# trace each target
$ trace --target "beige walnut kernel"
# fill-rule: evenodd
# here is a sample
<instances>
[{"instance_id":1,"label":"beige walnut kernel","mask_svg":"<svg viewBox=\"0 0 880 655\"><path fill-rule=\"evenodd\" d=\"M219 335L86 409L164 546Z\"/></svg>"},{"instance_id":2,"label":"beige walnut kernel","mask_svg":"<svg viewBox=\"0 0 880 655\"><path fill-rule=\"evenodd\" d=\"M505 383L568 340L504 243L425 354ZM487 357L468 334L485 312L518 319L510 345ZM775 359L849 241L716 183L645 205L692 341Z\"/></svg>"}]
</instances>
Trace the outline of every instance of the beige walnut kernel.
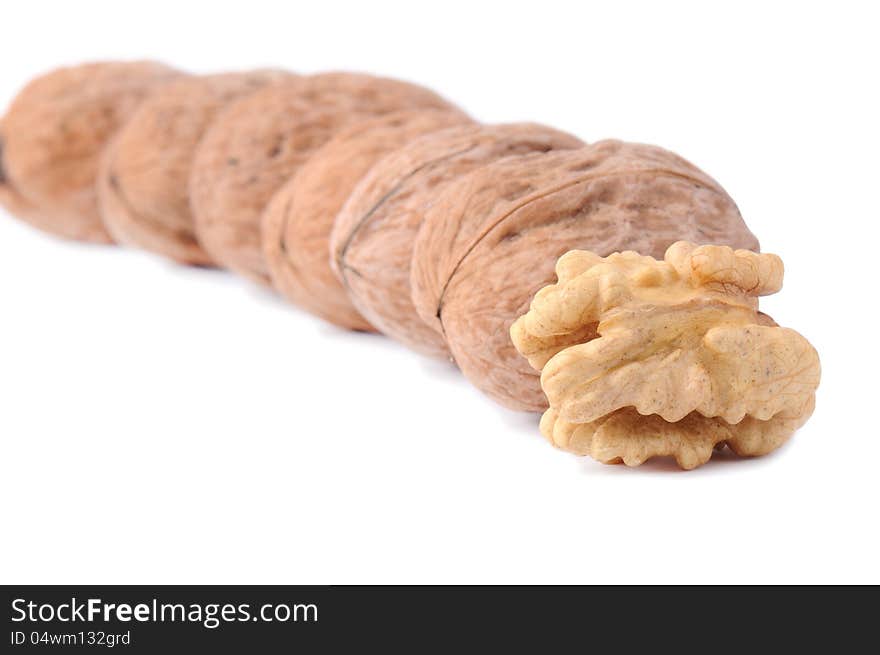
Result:
<instances>
[{"instance_id":1,"label":"beige walnut kernel","mask_svg":"<svg viewBox=\"0 0 880 655\"><path fill-rule=\"evenodd\" d=\"M784 268L778 256L679 241L668 248L663 262L632 252L615 253L605 258L586 251L570 251L557 262L558 282L536 293L529 311L513 324L510 335L518 351L538 370L550 407L542 419L541 432L557 446L603 461L637 465L653 456L672 455L684 469L707 462L714 448L725 444L740 455L761 455L778 448L811 415L821 370L816 350L796 331L776 326L758 311L757 297L780 290Z\"/></svg>"}]
</instances>

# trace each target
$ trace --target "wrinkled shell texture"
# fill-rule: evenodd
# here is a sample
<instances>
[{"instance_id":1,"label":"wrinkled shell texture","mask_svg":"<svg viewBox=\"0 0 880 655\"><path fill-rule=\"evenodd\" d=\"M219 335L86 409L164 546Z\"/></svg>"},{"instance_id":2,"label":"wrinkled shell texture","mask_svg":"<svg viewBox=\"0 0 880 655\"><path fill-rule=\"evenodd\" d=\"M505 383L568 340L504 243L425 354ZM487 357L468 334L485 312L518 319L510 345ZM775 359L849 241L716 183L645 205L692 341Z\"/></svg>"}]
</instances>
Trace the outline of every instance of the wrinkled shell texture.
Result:
<instances>
[{"instance_id":1,"label":"wrinkled shell texture","mask_svg":"<svg viewBox=\"0 0 880 655\"><path fill-rule=\"evenodd\" d=\"M209 265L213 262L196 240L189 198L189 178L196 148L208 125L217 112L233 100L247 95L287 74L277 71L254 71L200 76L188 76L167 84L161 90L144 101L106 150L98 180L98 189L103 219L111 235L120 243L143 248L186 264Z\"/></svg>"},{"instance_id":2,"label":"wrinkled shell texture","mask_svg":"<svg viewBox=\"0 0 880 655\"><path fill-rule=\"evenodd\" d=\"M570 251L556 263L558 282L537 292L529 311L511 326L511 341L539 372L550 406L541 422L541 432L557 446L604 462L637 465L654 456L673 456L684 469L706 463L716 448L725 444L740 455L763 455L781 446L811 415L820 378L820 363L815 349L797 331L777 326L757 313L757 296L776 292L782 285L783 267L779 257L722 247L679 242L668 248L663 262L634 252L616 253L604 258L588 251Z\"/></svg>"},{"instance_id":3,"label":"wrinkled shell texture","mask_svg":"<svg viewBox=\"0 0 880 655\"><path fill-rule=\"evenodd\" d=\"M273 198L263 217L262 232L265 257L270 270L273 286L291 301L330 322L345 328L364 331L373 329L352 304L347 292L330 266L329 247L330 234L337 215L357 184L375 162L421 135L471 121L463 113L451 110L426 110L403 111L358 122L340 132L309 159L298 172Z\"/></svg>"},{"instance_id":4,"label":"wrinkled shell texture","mask_svg":"<svg viewBox=\"0 0 880 655\"><path fill-rule=\"evenodd\" d=\"M424 354L448 358L448 350L443 337L420 319L412 302L410 291L410 267L414 243L426 211L446 185L471 171L500 159L533 153L582 147L583 142L571 135L543 126L531 124L477 125L452 128L416 140L379 161L356 187L338 216L331 235L331 249L335 269L344 283L354 304L364 317L381 332Z\"/></svg>"},{"instance_id":5,"label":"wrinkled shell texture","mask_svg":"<svg viewBox=\"0 0 880 655\"><path fill-rule=\"evenodd\" d=\"M95 185L101 155L106 145L144 99L160 85L180 75L169 67L153 62L102 62L57 69L31 81L13 101L0 127L0 153L0 200L14 214L40 229L65 238L103 243L112 241L101 220Z\"/></svg>"},{"instance_id":6,"label":"wrinkled shell texture","mask_svg":"<svg viewBox=\"0 0 880 655\"><path fill-rule=\"evenodd\" d=\"M412 297L421 318L445 335L455 361L473 384L504 405L521 410L542 411L548 407L537 374L517 352L510 340L509 330L514 320L527 311L535 292L554 281L554 262L569 249L588 249L601 256L625 249L660 257L668 246L679 240L727 245L758 251L758 243L742 219L733 201L714 180L679 156L657 147L605 140L578 150L531 155L498 162L467 175L448 187L426 214L413 251Z\"/></svg>"},{"instance_id":7,"label":"wrinkled shell texture","mask_svg":"<svg viewBox=\"0 0 880 655\"><path fill-rule=\"evenodd\" d=\"M4 207L9 213L41 229L48 229L43 226L46 219L42 217L36 206L21 195L12 185L5 172L3 165L3 145L2 136L4 132L3 122L0 118L0 206Z\"/></svg>"},{"instance_id":8,"label":"wrinkled shell texture","mask_svg":"<svg viewBox=\"0 0 880 655\"><path fill-rule=\"evenodd\" d=\"M309 158L339 130L357 119L408 108L424 107L447 108L449 104L431 91L405 82L352 73L328 73L272 84L231 104L212 123L198 148L190 182L190 195L199 241L216 262L254 280L269 284L269 272L262 252L260 218L273 194L283 186Z\"/></svg>"}]
</instances>

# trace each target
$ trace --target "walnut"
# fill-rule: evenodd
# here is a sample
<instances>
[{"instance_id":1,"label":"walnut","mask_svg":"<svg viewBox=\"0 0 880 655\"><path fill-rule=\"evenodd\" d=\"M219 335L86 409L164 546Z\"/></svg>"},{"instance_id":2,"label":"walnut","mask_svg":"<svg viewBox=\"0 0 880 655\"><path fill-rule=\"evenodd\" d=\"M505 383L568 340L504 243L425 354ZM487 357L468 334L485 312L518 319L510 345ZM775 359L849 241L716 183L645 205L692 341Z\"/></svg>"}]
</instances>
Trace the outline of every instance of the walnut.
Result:
<instances>
[{"instance_id":1,"label":"walnut","mask_svg":"<svg viewBox=\"0 0 880 655\"><path fill-rule=\"evenodd\" d=\"M451 126L471 122L463 113L451 109L441 110L416 109L402 111L360 121L341 131L310 158L284 187L274 195L263 216L262 231L264 252L274 287L292 302L341 327L357 330L373 329L352 304L345 289L331 268L328 254L330 234L337 215L354 188L377 160L418 137Z\"/></svg>"},{"instance_id":2,"label":"walnut","mask_svg":"<svg viewBox=\"0 0 880 655\"><path fill-rule=\"evenodd\" d=\"M38 208L17 191L8 178L3 166L3 145L2 136L4 132L3 119L0 117L0 205L12 215L37 227L44 229L43 224L46 220ZM99 236L99 241L110 240L105 233Z\"/></svg>"},{"instance_id":3,"label":"walnut","mask_svg":"<svg viewBox=\"0 0 880 655\"><path fill-rule=\"evenodd\" d=\"M762 455L780 446L812 414L820 373L819 357L810 343L794 330L779 327L758 313L757 297L780 290L784 269L779 257L721 246L676 242L667 250L663 262L629 251L603 257L577 249L561 257L556 266L558 281L535 294L530 310L513 324L510 335L515 346L541 374L541 382L550 404L541 424L542 433L557 446L601 460L636 465L655 455L672 455L684 469L705 463L717 446L725 444L740 455Z\"/></svg>"},{"instance_id":4,"label":"walnut","mask_svg":"<svg viewBox=\"0 0 880 655\"><path fill-rule=\"evenodd\" d=\"M0 126L0 200L10 212L40 229L65 238L102 243L113 241L103 225L96 196L95 183L101 154L105 146L143 100L160 85L180 75L177 71L156 62L102 62L57 69L32 80L13 100Z\"/></svg>"},{"instance_id":5,"label":"walnut","mask_svg":"<svg viewBox=\"0 0 880 655\"><path fill-rule=\"evenodd\" d=\"M342 128L365 117L381 115L406 108L449 108L450 104L426 88L400 81L353 73L325 73L271 84L233 103L219 114L209 127L197 150L190 182L190 193L198 241L216 262L258 282L269 284L269 273L261 245L261 217L273 194L281 188L314 153Z\"/></svg>"},{"instance_id":6,"label":"walnut","mask_svg":"<svg viewBox=\"0 0 880 655\"><path fill-rule=\"evenodd\" d=\"M422 353L433 356L448 357L448 351L442 336L424 324L417 314L410 297L410 267L413 245L426 209L447 184L465 173L502 158L534 152L576 148L584 144L575 137L544 126L529 124L492 125L471 125L451 128L425 136L408 144L376 163L354 190L337 217L330 239L332 264L343 282L354 305L368 321L383 333Z\"/></svg>"},{"instance_id":7,"label":"walnut","mask_svg":"<svg viewBox=\"0 0 880 655\"><path fill-rule=\"evenodd\" d=\"M703 243L717 243L756 250L759 244L744 223L734 203L717 182L680 157L656 147L610 140L575 150L529 155L500 161L480 169L450 184L426 213L412 255L412 299L423 321L444 335L457 364L472 383L499 402L514 409L541 411L548 406L537 374L513 347L508 333L512 322L526 311L535 292L554 281L554 261L568 250L584 248L602 255L631 248L644 254L660 256L671 243L683 239Z\"/></svg>"},{"instance_id":8,"label":"walnut","mask_svg":"<svg viewBox=\"0 0 880 655\"><path fill-rule=\"evenodd\" d=\"M214 263L195 238L193 218L190 208L188 185L195 150L207 126L217 112L230 102L288 74L282 71L259 71L183 77L164 86L161 93L154 94L143 102L106 150L98 178L98 192L105 225L117 242L144 248L183 263L207 266Z\"/></svg>"}]
</instances>

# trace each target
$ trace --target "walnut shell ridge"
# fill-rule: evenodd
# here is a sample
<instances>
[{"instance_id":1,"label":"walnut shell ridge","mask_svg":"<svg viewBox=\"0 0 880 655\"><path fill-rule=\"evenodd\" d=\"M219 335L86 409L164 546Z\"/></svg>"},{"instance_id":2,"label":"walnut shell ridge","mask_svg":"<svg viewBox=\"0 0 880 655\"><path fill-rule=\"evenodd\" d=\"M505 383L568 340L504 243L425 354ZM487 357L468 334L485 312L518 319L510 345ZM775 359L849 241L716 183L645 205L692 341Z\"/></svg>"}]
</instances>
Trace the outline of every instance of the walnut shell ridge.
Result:
<instances>
[{"instance_id":1,"label":"walnut shell ridge","mask_svg":"<svg viewBox=\"0 0 880 655\"><path fill-rule=\"evenodd\" d=\"M448 358L448 350L442 335L424 324L412 303L410 288L410 268L414 243L426 210L446 185L468 172L497 160L537 152L577 148L584 144L578 138L545 126L524 123L504 125L470 125L451 128L415 140L388 155L373 166L352 192L336 219L330 238L331 264L343 282L354 305L366 319L382 333L423 354Z\"/></svg>"},{"instance_id":2,"label":"walnut shell ridge","mask_svg":"<svg viewBox=\"0 0 880 655\"><path fill-rule=\"evenodd\" d=\"M313 154L342 128L363 118L416 107L449 108L449 103L428 89L401 81L354 73L324 73L272 84L232 103L215 118L198 147L190 180L190 193L198 241L217 263L257 282L269 284L269 273L261 245L261 217L271 198Z\"/></svg>"},{"instance_id":3,"label":"walnut shell ridge","mask_svg":"<svg viewBox=\"0 0 880 655\"><path fill-rule=\"evenodd\" d=\"M510 335L515 346L541 374L541 383L551 406L542 421L542 433L556 445L604 461L637 465L655 455L672 455L684 469L707 462L715 448L725 444L740 455L758 455L770 452L786 441L812 414L821 368L816 350L796 331L778 326L759 315L757 296L775 293L782 285L783 267L779 257L726 247L678 242L669 247L662 262L633 252L616 253L604 258L585 251L570 251L556 263L558 282L537 292L528 311L513 324Z\"/></svg>"},{"instance_id":4,"label":"walnut shell ridge","mask_svg":"<svg viewBox=\"0 0 880 655\"><path fill-rule=\"evenodd\" d=\"M186 76L164 85L160 93L153 94L143 102L116 136L104 154L98 179L98 191L103 219L108 230L117 242L145 249L185 264L210 265L214 262L197 241L189 198L189 180L196 148L213 117L227 104L289 74L281 71L260 70L197 76Z\"/></svg>"},{"instance_id":5,"label":"walnut shell ridge","mask_svg":"<svg viewBox=\"0 0 880 655\"><path fill-rule=\"evenodd\" d=\"M38 77L25 86L12 102L0 126L0 199L10 212L37 228L63 238L107 244L112 241L104 226L99 209L95 184L100 160L104 148L144 99L163 84L180 75L177 71L156 61L90 63L56 69Z\"/></svg>"},{"instance_id":6,"label":"walnut shell ridge","mask_svg":"<svg viewBox=\"0 0 880 655\"><path fill-rule=\"evenodd\" d=\"M336 217L357 184L380 158L424 134L471 121L464 113L450 108L406 110L360 121L342 130L310 158L290 180L273 197L262 218L263 247L273 284L287 299L322 318L343 328L369 331L374 329L351 303L347 292L330 265L329 240Z\"/></svg>"},{"instance_id":7,"label":"walnut shell ridge","mask_svg":"<svg viewBox=\"0 0 880 655\"><path fill-rule=\"evenodd\" d=\"M679 156L654 146L613 141L604 141L576 150L529 155L496 162L469 174L449 185L426 213L413 250L411 286L413 303L424 322L444 335L456 362L471 382L506 407L539 412L548 407L537 374L514 348L508 331L516 318L525 313L535 292L554 281L554 261L571 249L588 249L600 255L629 249L659 257L671 243L684 239L699 243L718 243L757 251L759 244L744 223L735 204L716 181Z\"/></svg>"}]
</instances>

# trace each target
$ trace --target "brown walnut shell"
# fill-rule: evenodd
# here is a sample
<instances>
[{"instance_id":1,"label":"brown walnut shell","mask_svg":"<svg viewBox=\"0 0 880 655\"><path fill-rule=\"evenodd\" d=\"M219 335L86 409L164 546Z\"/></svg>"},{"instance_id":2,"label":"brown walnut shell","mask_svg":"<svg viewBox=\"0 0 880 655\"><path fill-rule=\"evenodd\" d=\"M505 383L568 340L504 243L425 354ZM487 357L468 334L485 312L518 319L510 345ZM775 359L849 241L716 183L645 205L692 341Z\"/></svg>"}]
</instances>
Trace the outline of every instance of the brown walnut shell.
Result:
<instances>
[{"instance_id":1,"label":"brown walnut shell","mask_svg":"<svg viewBox=\"0 0 880 655\"><path fill-rule=\"evenodd\" d=\"M0 205L13 215L28 223L43 229L41 221L43 220L40 212L36 206L20 194L11 184L3 168L3 141L0 137ZM3 120L0 118L0 135L4 134Z\"/></svg>"},{"instance_id":2,"label":"brown walnut shell","mask_svg":"<svg viewBox=\"0 0 880 655\"><path fill-rule=\"evenodd\" d=\"M264 252L270 270L273 286L292 302L330 322L345 328L365 331L373 329L352 304L345 289L331 268L329 253L330 234L337 215L356 185L376 161L418 137L447 127L472 122L464 113L451 110L407 110L358 122L340 132L309 159L289 182L274 195L263 217L262 229Z\"/></svg>"},{"instance_id":3,"label":"brown walnut shell","mask_svg":"<svg viewBox=\"0 0 880 655\"><path fill-rule=\"evenodd\" d=\"M42 230L65 238L107 244L112 241L101 220L95 185L101 155L106 145L144 99L160 85L180 75L177 71L155 61L91 63L53 70L31 81L12 102L0 128L0 201L15 215Z\"/></svg>"},{"instance_id":4,"label":"brown walnut shell","mask_svg":"<svg viewBox=\"0 0 880 655\"><path fill-rule=\"evenodd\" d=\"M103 219L108 230L117 242L146 249L186 264L209 265L214 263L197 241L189 199L189 179L196 148L210 121L227 104L287 75L280 71L257 71L183 77L168 84L143 102L105 151L98 180L98 189Z\"/></svg>"},{"instance_id":5,"label":"brown walnut shell","mask_svg":"<svg viewBox=\"0 0 880 655\"><path fill-rule=\"evenodd\" d=\"M449 104L433 92L419 86L400 81L353 73L326 73L272 84L233 103L218 115L209 128L198 147L190 181L190 195L198 240L216 262L258 282L269 284L269 274L261 246L260 218L272 195L286 183L308 159L340 129L358 119L408 108L424 107L447 108Z\"/></svg>"},{"instance_id":6,"label":"brown walnut shell","mask_svg":"<svg viewBox=\"0 0 880 655\"><path fill-rule=\"evenodd\" d=\"M758 242L745 224L735 204L716 181L679 156L657 147L605 140L575 151L531 155L496 163L471 174L450 185L426 215L414 247L412 272L412 297L420 316L432 327L445 335L454 359L472 383L499 402L516 410L543 411L548 405L537 374L515 350L508 332L515 319L526 312L535 293L555 280L554 263L568 250L585 249L602 256L618 251L630 250L661 258L667 247L678 240L726 245L757 251ZM591 335L574 335L585 342Z\"/></svg>"},{"instance_id":7,"label":"brown walnut shell","mask_svg":"<svg viewBox=\"0 0 880 655\"><path fill-rule=\"evenodd\" d=\"M583 143L575 137L548 127L531 124L492 125L476 125L451 128L418 139L380 160L359 183L337 217L331 236L332 264L348 290L353 303L365 318L381 332L424 354L442 357L449 355L442 335L424 324L417 314L410 297L410 264L414 242L426 210L446 185L466 173L499 159L531 153L582 147Z\"/></svg>"}]
</instances>

